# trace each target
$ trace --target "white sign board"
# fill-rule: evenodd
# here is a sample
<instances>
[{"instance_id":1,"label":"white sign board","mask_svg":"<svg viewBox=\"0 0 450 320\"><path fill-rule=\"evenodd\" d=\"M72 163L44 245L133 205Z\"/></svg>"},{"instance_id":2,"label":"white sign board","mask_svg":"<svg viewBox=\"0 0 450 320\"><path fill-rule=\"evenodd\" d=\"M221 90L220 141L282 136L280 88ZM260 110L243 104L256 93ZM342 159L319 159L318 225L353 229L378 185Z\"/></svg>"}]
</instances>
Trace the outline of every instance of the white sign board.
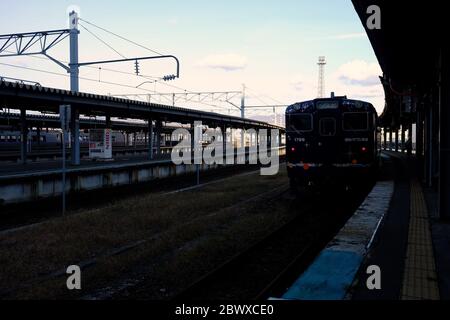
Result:
<instances>
[{"instance_id":1,"label":"white sign board","mask_svg":"<svg viewBox=\"0 0 450 320\"><path fill-rule=\"evenodd\" d=\"M112 133L111 129L89 129L89 157L92 159L112 159Z\"/></svg>"}]
</instances>

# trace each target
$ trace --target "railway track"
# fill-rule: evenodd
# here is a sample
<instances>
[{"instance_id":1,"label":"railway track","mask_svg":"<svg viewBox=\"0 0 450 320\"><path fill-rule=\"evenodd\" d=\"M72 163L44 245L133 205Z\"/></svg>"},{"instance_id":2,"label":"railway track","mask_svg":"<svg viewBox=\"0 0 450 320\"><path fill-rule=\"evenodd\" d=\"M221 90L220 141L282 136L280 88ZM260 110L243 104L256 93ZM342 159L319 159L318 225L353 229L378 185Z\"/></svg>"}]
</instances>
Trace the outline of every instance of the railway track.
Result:
<instances>
[{"instance_id":1,"label":"railway track","mask_svg":"<svg viewBox=\"0 0 450 320\"><path fill-rule=\"evenodd\" d=\"M262 300L271 297L280 297L313 260L316 256L342 227L364 199L370 190L370 186L348 193L344 193L321 195L321 202L315 195L301 204L302 209L295 218L265 238L252 245L246 250L233 257L214 270L197 281L174 297L174 301L230 300ZM280 199L289 201L284 194ZM338 207L336 203L344 204Z\"/></svg>"},{"instance_id":2,"label":"railway track","mask_svg":"<svg viewBox=\"0 0 450 320\"><path fill-rule=\"evenodd\" d=\"M90 259L78 262L77 265L81 267L85 272L85 270L96 266L97 262L102 259L106 259L119 256L130 252L137 249L150 242L162 237L163 233L153 235L150 237L126 244L121 247L110 250ZM10 295L16 293L21 290L26 289L43 282L56 279L66 275L66 269L62 269L60 270L55 270L50 273L34 279L28 282L23 283L18 287L2 291L0 289L0 298L6 298ZM287 193L289 189L288 185L284 185L260 194L258 194L248 199L240 201L227 208L229 209L236 208L249 202L253 202L261 200L269 201L278 198L282 195ZM105 293L101 290L84 296L82 299L89 300L103 300L111 298L109 295L112 290L109 286ZM0 235L5 235L11 232L20 231L20 227L19 229L0 232ZM192 224L196 219L184 223L184 225ZM202 216L197 219L199 220L206 217ZM208 216L213 216L217 213L213 213ZM243 175L250 174L248 173L244 173ZM180 190L181 193L184 190ZM214 181L210 183L215 183Z\"/></svg>"}]
</instances>

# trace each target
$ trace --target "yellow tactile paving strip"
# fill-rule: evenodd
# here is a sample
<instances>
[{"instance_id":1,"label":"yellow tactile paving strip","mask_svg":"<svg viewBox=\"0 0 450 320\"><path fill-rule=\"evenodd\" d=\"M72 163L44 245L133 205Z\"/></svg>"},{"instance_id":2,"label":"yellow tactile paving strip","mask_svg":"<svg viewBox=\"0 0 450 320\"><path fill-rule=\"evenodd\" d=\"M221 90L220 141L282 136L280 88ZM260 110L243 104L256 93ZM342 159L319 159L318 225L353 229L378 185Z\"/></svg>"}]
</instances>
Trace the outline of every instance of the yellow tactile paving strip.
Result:
<instances>
[{"instance_id":1,"label":"yellow tactile paving strip","mask_svg":"<svg viewBox=\"0 0 450 320\"><path fill-rule=\"evenodd\" d=\"M406 256L401 297L402 300L439 300L439 292L434 255L429 219L424 197L420 184L417 180L411 180L411 198L410 211L411 211L407 252Z\"/></svg>"}]
</instances>

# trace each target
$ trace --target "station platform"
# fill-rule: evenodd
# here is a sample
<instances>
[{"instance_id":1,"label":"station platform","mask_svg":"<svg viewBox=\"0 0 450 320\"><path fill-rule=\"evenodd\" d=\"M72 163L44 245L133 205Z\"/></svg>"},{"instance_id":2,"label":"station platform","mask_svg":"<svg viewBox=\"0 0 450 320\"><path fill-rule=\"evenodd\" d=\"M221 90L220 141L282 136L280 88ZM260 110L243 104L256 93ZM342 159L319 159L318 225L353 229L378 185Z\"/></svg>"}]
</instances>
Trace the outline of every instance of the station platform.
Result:
<instances>
[{"instance_id":1,"label":"station platform","mask_svg":"<svg viewBox=\"0 0 450 320\"><path fill-rule=\"evenodd\" d=\"M409 157L405 154L385 151L382 156L383 162L378 183L358 210L339 233L318 256L315 260L281 298L288 300L429 300L450 299L450 258L448 254L450 247L450 224L440 220L437 215L436 200L437 192L426 187L417 176L417 166L414 156ZM378 282L374 280L373 274L379 274ZM373 287L377 283L379 287Z\"/></svg>"},{"instance_id":2,"label":"station platform","mask_svg":"<svg viewBox=\"0 0 450 320\"><path fill-rule=\"evenodd\" d=\"M66 163L67 172L84 171L104 169L113 169L117 167L128 166L134 166L145 163L146 164L154 163L156 164L168 162L170 161L170 155L155 155L153 160L149 160L147 155L120 155L109 161L82 159L80 165L78 166L71 165L70 159ZM26 164L11 162L0 163L0 180L19 178L52 174L53 173L61 173L62 169L62 161L60 158L55 160L44 160L31 162L31 161Z\"/></svg>"}]
</instances>

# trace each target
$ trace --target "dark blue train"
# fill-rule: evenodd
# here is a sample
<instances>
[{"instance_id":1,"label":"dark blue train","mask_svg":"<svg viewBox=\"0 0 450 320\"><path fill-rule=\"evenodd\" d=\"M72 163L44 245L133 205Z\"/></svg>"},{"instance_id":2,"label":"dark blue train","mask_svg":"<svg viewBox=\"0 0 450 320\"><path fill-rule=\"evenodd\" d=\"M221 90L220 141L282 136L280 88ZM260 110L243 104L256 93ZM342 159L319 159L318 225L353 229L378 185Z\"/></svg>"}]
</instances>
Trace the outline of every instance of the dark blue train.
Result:
<instances>
[{"instance_id":1,"label":"dark blue train","mask_svg":"<svg viewBox=\"0 0 450 320\"><path fill-rule=\"evenodd\" d=\"M351 100L346 97L333 97L325 99L318 99L294 104L288 107L286 111L287 161L288 173L293 191L297 192L314 187L318 187L338 183L344 185L350 185L361 180L369 178L375 173L378 166L381 148L380 143L380 132L377 127L378 117L375 109L372 104L363 101Z\"/></svg>"}]
</instances>

